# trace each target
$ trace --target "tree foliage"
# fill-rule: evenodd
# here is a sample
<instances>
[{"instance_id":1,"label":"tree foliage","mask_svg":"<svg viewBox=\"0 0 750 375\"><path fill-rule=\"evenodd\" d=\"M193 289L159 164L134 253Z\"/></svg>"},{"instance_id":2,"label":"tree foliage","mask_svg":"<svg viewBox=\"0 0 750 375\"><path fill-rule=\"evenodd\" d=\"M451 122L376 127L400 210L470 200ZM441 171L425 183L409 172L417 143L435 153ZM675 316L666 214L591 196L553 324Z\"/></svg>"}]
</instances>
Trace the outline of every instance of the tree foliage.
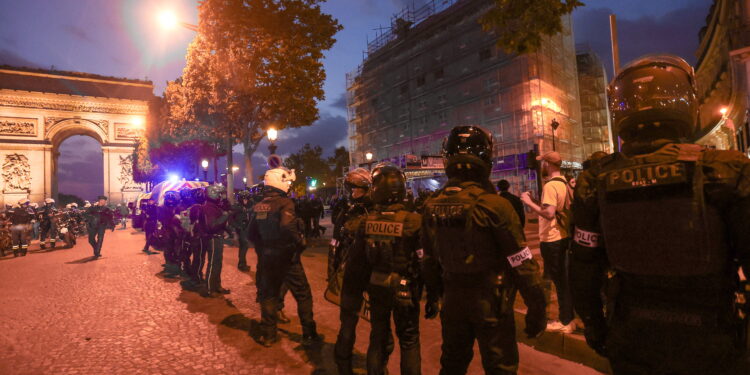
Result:
<instances>
[{"instance_id":1,"label":"tree foliage","mask_svg":"<svg viewBox=\"0 0 750 375\"><path fill-rule=\"evenodd\" d=\"M276 128L308 126L318 119L317 101L325 99L322 85L325 79L322 61L324 51L330 49L336 40L332 37L342 28L334 18L322 12L319 5L324 0L205 0L200 2L198 32L189 47L181 80L170 82L166 93L168 104L168 132L174 136L187 134L204 139L231 140L231 144L242 142L244 146L248 183L252 183L251 159L267 129L272 126Z\"/></svg>"},{"instance_id":2,"label":"tree foliage","mask_svg":"<svg viewBox=\"0 0 750 375\"><path fill-rule=\"evenodd\" d=\"M494 0L494 6L479 19L484 31L496 31L498 36L497 45L509 53L523 54L536 51L541 45L543 36L550 36L562 31L562 16L571 13L575 8L586 5L578 0Z\"/></svg>"},{"instance_id":3,"label":"tree foliage","mask_svg":"<svg viewBox=\"0 0 750 375\"><path fill-rule=\"evenodd\" d=\"M292 187L295 192L304 193L309 178L317 179L319 187L326 186L334 187L336 183L336 178L341 176L343 167L349 164L349 153L344 147L340 147L334 150L334 156L327 158L323 158L323 149L319 146L312 146L306 143L298 152L291 154L285 159L284 164L287 168L295 169L296 180Z\"/></svg>"}]
</instances>

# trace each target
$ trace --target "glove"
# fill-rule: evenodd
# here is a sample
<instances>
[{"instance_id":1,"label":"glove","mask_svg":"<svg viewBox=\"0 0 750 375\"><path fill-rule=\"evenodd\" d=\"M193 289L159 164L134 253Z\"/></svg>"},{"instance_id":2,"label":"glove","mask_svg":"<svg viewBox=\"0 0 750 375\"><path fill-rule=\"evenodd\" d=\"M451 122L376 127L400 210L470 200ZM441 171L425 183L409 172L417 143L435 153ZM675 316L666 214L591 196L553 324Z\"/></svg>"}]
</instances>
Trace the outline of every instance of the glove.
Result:
<instances>
[{"instance_id":1,"label":"glove","mask_svg":"<svg viewBox=\"0 0 750 375\"><path fill-rule=\"evenodd\" d=\"M436 299L432 300L428 300L425 305L425 316L424 314L425 319L432 319L436 318L439 313L441 309L440 303L439 299Z\"/></svg>"},{"instance_id":2,"label":"glove","mask_svg":"<svg viewBox=\"0 0 750 375\"><path fill-rule=\"evenodd\" d=\"M606 327L602 324L585 324L584 334L587 344L598 354L604 357L607 357L606 339Z\"/></svg>"}]
</instances>

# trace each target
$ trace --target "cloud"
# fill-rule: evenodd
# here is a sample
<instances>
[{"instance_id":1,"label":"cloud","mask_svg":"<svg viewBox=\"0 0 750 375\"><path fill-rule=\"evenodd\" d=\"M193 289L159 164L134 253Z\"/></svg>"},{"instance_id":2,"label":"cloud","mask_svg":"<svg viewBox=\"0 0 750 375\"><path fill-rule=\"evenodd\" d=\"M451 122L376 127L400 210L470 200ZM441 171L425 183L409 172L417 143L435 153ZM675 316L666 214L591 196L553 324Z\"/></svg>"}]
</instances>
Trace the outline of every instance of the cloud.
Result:
<instances>
[{"instance_id":1,"label":"cloud","mask_svg":"<svg viewBox=\"0 0 750 375\"><path fill-rule=\"evenodd\" d=\"M652 53L671 53L682 57L692 64L695 64L695 53L699 43L698 32L706 24L705 20L710 6L710 1L699 4L689 4L669 11L658 17L646 16L629 18L625 17L618 17L618 32L621 66L642 55ZM599 55L608 71L608 77L612 78L612 65L608 15L614 12L608 8L582 7L574 13L574 33L576 37L576 42L588 44L592 50Z\"/></svg>"},{"instance_id":2,"label":"cloud","mask_svg":"<svg viewBox=\"0 0 750 375\"><path fill-rule=\"evenodd\" d=\"M91 37L86 31L79 27L75 25L67 24L61 26L62 30L74 37L80 40L85 42L94 43L94 41Z\"/></svg>"},{"instance_id":3,"label":"cloud","mask_svg":"<svg viewBox=\"0 0 750 375\"><path fill-rule=\"evenodd\" d=\"M331 107L337 109L344 110L344 112L347 108L346 96L346 92L342 92L339 97L331 103Z\"/></svg>"},{"instance_id":4,"label":"cloud","mask_svg":"<svg viewBox=\"0 0 750 375\"><path fill-rule=\"evenodd\" d=\"M24 58L16 53L12 51L5 49L0 49L0 65L9 65L19 67L37 68L41 68L41 66Z\"/></svg>"}]
</instances>

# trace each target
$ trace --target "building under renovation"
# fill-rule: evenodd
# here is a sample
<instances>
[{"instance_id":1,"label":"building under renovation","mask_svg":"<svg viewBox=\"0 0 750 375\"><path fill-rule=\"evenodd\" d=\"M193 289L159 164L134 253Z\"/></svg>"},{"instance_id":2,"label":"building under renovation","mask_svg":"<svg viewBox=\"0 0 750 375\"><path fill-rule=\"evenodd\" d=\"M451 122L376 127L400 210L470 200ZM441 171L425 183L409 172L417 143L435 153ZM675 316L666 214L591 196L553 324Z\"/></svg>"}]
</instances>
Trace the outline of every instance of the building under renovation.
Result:
<instances>
[{"instance_id":1,"label":"building under renovation","mask_svg":"<svg viewBox=\"0 0 750 375\"><path fill-rule=\"evenodd\" d=\"M496 47L496 34L483 31L477 19L494 3L489 0L433 0L418 8L408 8L393 17L390 27L384 29L368 44L363 64L347 76L347 98L350 148L352 165L366 164L365 154L372 153L372 161L390 160L407 168L436 160L429 155L439 155L443 139L454 125L480 125L493 133L495 146L495 164L493 170L493 180L504 178L512 182L513 190L535 190L536 174L527 168L526 152L536 148L543 153L554 148L561 153L568 167L575 166L582 161L583 147L575 49L569 16L563 19L564 31L546 40L539 51L521 56L507 54ZM553 135L552 122L560 123Z\"/></svg>"},{"instance_id":2,"label":"building under renovation","mask_svg":"<svg viewBox=\"0 0 750 375\"><path fill-rule=\"evenodd\" d=\"M610 114L608 109L606 89L607 85L607 79L604 67L598 55L592 51L587 46L583 45L578 47L576 59L577 61L582 130L583 138L583 154L585 158L598 151L610 153L615 151L611 128Z\"/></svg>"}]
</instances>

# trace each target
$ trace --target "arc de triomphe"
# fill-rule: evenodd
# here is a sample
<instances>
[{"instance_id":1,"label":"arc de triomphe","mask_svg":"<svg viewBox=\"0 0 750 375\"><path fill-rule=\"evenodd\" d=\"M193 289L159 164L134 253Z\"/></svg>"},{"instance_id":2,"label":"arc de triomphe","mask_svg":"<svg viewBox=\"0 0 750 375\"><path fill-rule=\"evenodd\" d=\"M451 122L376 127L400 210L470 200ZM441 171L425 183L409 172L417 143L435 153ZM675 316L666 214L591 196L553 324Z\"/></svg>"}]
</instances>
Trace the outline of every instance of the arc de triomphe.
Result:
<instances>
[{"instance_id":1,"label":"arc de triomphe","mask_svg":"<svg viewBox=\"0 0 750 375\"><path fill-rule=\"evenodd\" d=\"M149 109L149 101L153 99L153 84L147 81L114 78L81 73L38 70L0 66L0 190L0 204L15 204L19 199L28 197L32 202L40 202L49 197L57 198L57 166L58 148L63 141L72 135L89 135L100 143L103 151L104 193L115 203L132 200L144 187L134 182L132 174L132 155L135 139L143 134ZM88 200L95 197L81 197Z\"/></svg>"}]
</instances>

